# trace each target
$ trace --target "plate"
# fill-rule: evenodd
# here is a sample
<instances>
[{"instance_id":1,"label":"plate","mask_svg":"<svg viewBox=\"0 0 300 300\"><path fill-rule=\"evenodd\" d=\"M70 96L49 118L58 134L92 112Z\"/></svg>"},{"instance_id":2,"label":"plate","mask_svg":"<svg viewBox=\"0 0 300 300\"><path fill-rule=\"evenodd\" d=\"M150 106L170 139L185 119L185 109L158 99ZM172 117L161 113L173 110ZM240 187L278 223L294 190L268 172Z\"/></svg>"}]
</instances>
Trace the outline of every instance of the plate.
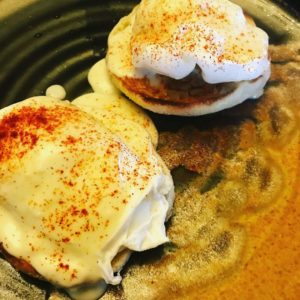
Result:
<instances>
[{"instance_id":1,"label":"plate","mask_svg":"<svg viewBox=\"0 0 300 300\"><path fill-rule=\"evenodd\" d=\"M282 77L293 80L299 76L299 66L287 67L285 75L279 70L290 63L279 57L273 66L275 76L269 84L270 92L265 99L255 102L248 101L237 107L209 116L198 118L183 118L150 114L161 133L159 151L173 170L178 198L175 214L168 227L172 243L158 249L134 256L124 271L124 285L116 288L111 288L103 299L166 299L199 299L233 299L296 299L300 293L298 280L288 282L288 278L300 278L299 269L300 262L294 253L300 246L300 237L294 221L300 222L300 198L296 180L299 176L299 103L286 102L281 106L276 100L278 96L277 86L293 84ZM6 45L0 48L0 102L1 108L29 97L44 94L48 86L58 84L64 85L69 100L91 91L87 81L87 74L92 65L105 56L107 35L119 19L130 11L139 1L67 0L63 1L31 0L22 1L2 0L0 4L0 45ZM293 1L270 2L265 0L245 1L236 0L255 20L257 24L269 33L271 44L288 45L300 40L300 26L297 20L299 14ZM21 276L1 259L0 284L0 298L25 299L63 298L64 296L45 283L34 281L26 276ZM218 202L217 196L224 197L227 191L236 187L255 193L261 188L261 193L266 192L264 199L260 204L254 196L242 207L232 198L227 199L232 204ZM167 155L170 151L169 145L176 147L175 141L184 147L185 155L203 155L211 161L195 159L199 166L188 160L177 164ZM249 176L241 185L236 185L233 173L245 175L239 167L244 164ZM183 246L188 239L183 238L189 231L191 239L200 241L184 251ZM262 179L260 183L250 181L259 173ZM264 184L278 186L271 191L264 189ZM220 222L211 223L217 210ZM239 218L234 217L228 207L234 207ZM225 252L229 243L233 243L232 252ZM239 253L236 259L230 259L234 252ZM214 250L209 254L205 243ZM265 167L256 171L255 164ZM165 269L165 274L155 271ZM222 251L222 258L215 258ZM189 144L180 144L184 139ZM244 194L240 192L240 203ZM201 204L208 200L207 206ZM173 257L181 257L180 261ZM284 51L289 52L289 46Z\"/></svg>"}]
</instances>

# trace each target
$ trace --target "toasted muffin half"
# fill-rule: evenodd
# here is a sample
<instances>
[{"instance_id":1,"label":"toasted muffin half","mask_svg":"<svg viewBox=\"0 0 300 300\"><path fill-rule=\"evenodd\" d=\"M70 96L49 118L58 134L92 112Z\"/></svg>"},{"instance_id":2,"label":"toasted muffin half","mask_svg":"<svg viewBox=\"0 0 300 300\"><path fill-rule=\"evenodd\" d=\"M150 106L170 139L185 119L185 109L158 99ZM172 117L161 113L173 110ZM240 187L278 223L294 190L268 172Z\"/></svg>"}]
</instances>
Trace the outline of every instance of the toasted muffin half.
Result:
<instances>
[{"instance_id":1,"label":"toasted muffin half","mask_svg":"<svg viewBox=\"0 0 300 300\"><path fill-rule=\"evenodd\" d=\"M197 81L189 79L198 76L193 73L183 80L177 80L158 75L157 76L161 84L157 86L153 86L147 77L141 78L119 77L111 73L111 78L115 86L130 99L145 109L161 114L185 116L196 116L208 114L223 110L239 104L249 98L253 98L253 93L258 90L262 90L270 76L267 74L251 81L245 81L236 83L208 84L201 80ZM261 96L261 92L258 92L257 97Z\"/></svg>"}]
</instances>

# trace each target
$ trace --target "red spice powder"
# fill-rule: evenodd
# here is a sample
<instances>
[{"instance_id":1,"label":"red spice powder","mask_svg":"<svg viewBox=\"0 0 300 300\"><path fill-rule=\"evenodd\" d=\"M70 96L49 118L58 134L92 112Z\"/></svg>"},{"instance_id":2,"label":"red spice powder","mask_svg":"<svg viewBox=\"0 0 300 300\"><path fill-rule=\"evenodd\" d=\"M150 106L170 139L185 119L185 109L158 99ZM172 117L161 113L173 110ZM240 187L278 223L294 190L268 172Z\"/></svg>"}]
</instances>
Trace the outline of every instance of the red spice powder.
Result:
<instances>
[{"instance_id":1,"label":"red spice powder","mask_svg":"<svg viewBox=\"0 0 300 300\"><path fill-rule=\"evenodd\" d=\"M60 106L48 107L44 107L44 106L36 108L34 107L26 106L16 110L14 110L0 120L0 162L7 160L13 157L21 158L30 150L34 148L42 134L45 133L49 134L53 133L56 128L66 121L66 119L71 117L75 110Z\"/></svg>"},{"instance_id":2,"label":"red spice powder","mask_svg":"<svg viewBox=\"0 0 300 300\"><path fill-rule=\"evenodd\" d=\"M69 135L66 140L62 142L62 144L67 145L74 145L81 140L80 138L76 138L70 135Z\"/></svg>"},{"instance_id":3,"label":"red spice powder","mask_svg":"<svg viewBox=\"0 0 300 300\"><path fill-rule=\"evenodd\" d=\"M71 279L76 279L77 277L77 271L78 270L74 269L71 275Z\"/></svg>"},{"instance_id":4,"label":"red spice powder","mask_svg":"<svg viewBox=\"0 0 300 300\"><path fill-rule=\"evenodd\" d=\"M70 238L66 237L67 238L63 238L62 240L65 244L66 243L70 242Z\"/></svg>"},{"instance_id":5,"label":"red spice powder","mask_svg":"<svg viewBox=\"0 0 300 300\"><path fill-rule=\"evenodd\" d=\"M69 270L69 265L67 264L60 263L59 266L59 268L65 270L65 271Z\"/></svg>"},{"instance_id":6,"label":"red spice powder","mask_svg":"<svg viewBox=\"0 0 300 300\"><path fill-rule=\"evenodd\" d=\"M81 215L86 216L88 215L88 211L86 209L82 209L81 211Z\"/></svg>"}]
</instances>

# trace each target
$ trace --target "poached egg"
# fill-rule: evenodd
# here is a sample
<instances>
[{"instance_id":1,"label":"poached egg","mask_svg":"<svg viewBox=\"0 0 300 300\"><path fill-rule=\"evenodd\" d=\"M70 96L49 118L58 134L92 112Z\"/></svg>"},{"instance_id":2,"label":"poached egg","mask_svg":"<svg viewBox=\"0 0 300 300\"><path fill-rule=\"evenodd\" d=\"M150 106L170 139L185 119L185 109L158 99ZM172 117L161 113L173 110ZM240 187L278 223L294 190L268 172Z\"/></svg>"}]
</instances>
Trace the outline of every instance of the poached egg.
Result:
<instances>
[{"instance_id":1,"label":"poached egg","mask_svg":"<svg viewBox=\"0 0 300 300\"><path fill-rule=\"evenodd\" d=\"M132 100L145 108L158 113L191 116L212 113L238 104L250 98L256 99L262 95L264 87L270 76L270 62L268 56L268 35L255 25L254 21L243 12L242 8L227 0L215 0L211 1L199 0L182 0L174 1L142 0L129 15L121 19L109 35L108 48L106 59L108 71L115 85ZM188 79L195 72L200 74L198 84L194 82L188 84ZM186 90L176 90L177 82L180 87L187 85Z\"/></svg>"},{"instance_id":2,"label":"poached egg","mask_svg":"<svg viewBox=\"0 0 300 300\"><path fill-rule=\"evenodd\" d=\"M194 0L188 1L184 0L170 1L165 0L161 1L143 0L135 11L130 42L130 48L133 66L140 71L147 70L151 72L164 75L176 79L181 79L187 76L194 70L196 65L200 67L204 81L211 84L255 79L265 73L269 68L270 63L268 57L268 35L262 30L255 26L254 22L244 14L242 8L228 0Z\"/></svg>"},{"instance_id":3,"label":"poached egg","mask_svg":"<svg viewBox=\"0 0 300 300\"><path fill-rule=\"evenodd\" d=\"M95 299L103 293L102 283L118 284L122 280L119 272L114 273L112 262L123 250L141 251L155 247L167 241L164 223L170 212L174 196L173 183L169 172L155 150L149 133L140 125L132 121L136 128L133 133L129 132L119 134L122 130L110 130L109 120L101 119L80 109L67 101L61 101L48 97L34 97L0 110L0 170L1 174L0 185L0 240L4 248L10 255L26 261L44 278L55 285L65 288L75 299ZM78 293L83 286L94 287L91 289L83 289L85 293Z\"/></svg>"}]
</instances>

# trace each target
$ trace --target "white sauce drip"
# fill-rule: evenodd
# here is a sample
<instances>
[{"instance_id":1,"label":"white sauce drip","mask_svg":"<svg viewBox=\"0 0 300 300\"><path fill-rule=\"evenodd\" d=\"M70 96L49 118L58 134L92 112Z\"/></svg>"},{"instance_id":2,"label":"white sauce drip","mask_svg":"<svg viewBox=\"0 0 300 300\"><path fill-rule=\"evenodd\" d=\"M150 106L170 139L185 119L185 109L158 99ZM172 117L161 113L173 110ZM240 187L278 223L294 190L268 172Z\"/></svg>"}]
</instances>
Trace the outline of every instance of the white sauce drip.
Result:
<instances>
[{"instance_id":1,"label":"white sauce drip","mask_svg":"<svg viewBox=\"0 0 300 300\"><path fill-rule=\"evenodd\" d=\"M64 100L66 96L66 92L63 86L59 85L53 85L49 87L48 87L46 91L46 96L59 100Z\"/></svg>"}]
</instances>

